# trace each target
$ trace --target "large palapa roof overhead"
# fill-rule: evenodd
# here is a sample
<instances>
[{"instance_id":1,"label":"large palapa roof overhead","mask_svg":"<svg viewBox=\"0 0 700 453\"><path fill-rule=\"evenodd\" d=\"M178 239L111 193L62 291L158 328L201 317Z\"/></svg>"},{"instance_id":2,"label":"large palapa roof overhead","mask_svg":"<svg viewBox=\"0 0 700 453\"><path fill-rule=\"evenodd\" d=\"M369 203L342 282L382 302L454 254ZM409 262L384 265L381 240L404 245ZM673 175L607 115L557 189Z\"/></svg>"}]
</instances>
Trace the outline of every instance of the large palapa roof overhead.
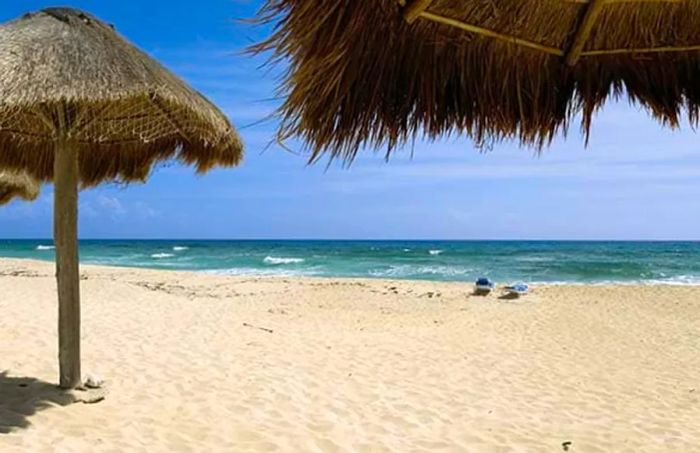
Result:
<instances>
[{"instance_id":1,"label":"large palapa roof overhead","mask_svg":"<svg viewBox=\"0 0 700 453\"><path fill-rule=\"evenodd\" d=\"M86 13L68 8L49 8L36 13L30 13L0 26L0 167L27 171L40 180L52 180L55 141L60 131L79 148L80 180L83 186L94 185L103 180L145 180L153 163L160 159L175 158L204 172L215 165L234 166L242 159L242 143L226 116L215 106L176 76L115 32L113 27Z\"/></svg>"},{"instance_id":2,"label":"large palapa roof overhead","mask_svg":"<svg viewBox=\"0 0 700 453\"><path fill-rule=\"evenodd\" d=\"M573 115L582 114L584 131L588 132L593 113L612 95L626 95L666 125L675 126L684 111L695 124L700 104L700 0L386 0L364 1L269 0L260 12L260 19L276 23L272 36L252 49L257 52L273 51L273 60L288 60L288 71L279 91L286 97L280 112L282 138L295 136L306 140L315 159L325 152L350 161L363 145L393 147L424 133L430 138L452 133L466 133L479 142L515 137L525 144L547 145L559 131L566 130Z\"/></svg>"}]
</instances>

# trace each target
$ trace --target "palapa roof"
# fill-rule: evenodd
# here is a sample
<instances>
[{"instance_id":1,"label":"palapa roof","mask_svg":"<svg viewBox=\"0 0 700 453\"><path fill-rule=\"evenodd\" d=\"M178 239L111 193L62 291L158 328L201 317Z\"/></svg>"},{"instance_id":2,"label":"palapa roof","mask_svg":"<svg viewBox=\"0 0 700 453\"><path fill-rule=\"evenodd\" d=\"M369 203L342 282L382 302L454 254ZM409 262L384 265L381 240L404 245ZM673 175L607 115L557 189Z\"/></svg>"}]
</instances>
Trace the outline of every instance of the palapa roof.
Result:
<instances>
[{"instance_id":1,"label":"palapa roof","mask_svg":"<svg viewBox=\"0 0 700 453\"><path fill-rule=\"evenodd\" d=\"M25 172L16 172L0 171L0 205L6 204L14 198L18 197L28 201L36 199L40 190L40 185L38 181L30 176Z\"/></svg>"},{"instance_id":2,"label":"palapa roof","mask_svg":"<svg viewBox=\"0 0 700 453\"><path fill-rule=\"evenodd\" d=\"M203 96L117 33L113 27L86 13L68 8L49 8L0 25L0 167L27 171L40 180L52 180L54 143L63 130L79 149L81 181L84 186L94 185L103 180L145 180L153 163L161 159L175 158L187 164L194 164L201 173L216 165L231 166L240 163L243 148L240 138L224 114Z\"/></svg>"},{"instance_id":3,"label":"palapa roof","mask_svg":"<svg viewBox=\"0 0 700 453\"><path fill-rule=\"evenodd\" d=\"M547 145L557 133L566 130L572 117L580 113L587 134L593 113L612 95L626 95L666 125L676 126L683 111L696 124L700 102L700 0L351 0L268 0L258 18L277 24L270 38L252 48L254 52L273 51L272 60L288 60L288 71L279 90L286 100L281 108L280 138L296 136L308 142L313 159L325 152L350 161L362 145L393 147L424 133L430 138L452 133L466 133L480 143L514 137L526 144Z\"/></svg>"}]
</instances>

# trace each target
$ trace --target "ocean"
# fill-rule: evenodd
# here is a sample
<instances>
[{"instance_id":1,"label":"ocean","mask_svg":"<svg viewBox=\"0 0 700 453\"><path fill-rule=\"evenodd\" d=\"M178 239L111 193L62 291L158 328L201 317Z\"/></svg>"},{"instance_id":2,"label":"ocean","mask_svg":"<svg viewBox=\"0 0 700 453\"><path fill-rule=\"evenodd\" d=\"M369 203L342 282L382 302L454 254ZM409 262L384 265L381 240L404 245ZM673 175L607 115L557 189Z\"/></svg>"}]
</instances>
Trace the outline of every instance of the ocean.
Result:
<instances>
[{"instance_id":1,"label":"ocean","mask_svg":"<svg viewBox=\"0 0 700 453\"><path fill-rule=\"evenodd\" d=\"M195 240L85 240L80 242L81 262L86 264L197 271L228 275L253 275L378 278L470 282L483 275L501 283L519 281L534 283L575 283L598 284L613 283L700 284L700 242L581 242L559 241L377 241L265 240L217 241ZM0 240L0 256L52 261L55 257L51 240Z\"/></svg>"}]
</instances>

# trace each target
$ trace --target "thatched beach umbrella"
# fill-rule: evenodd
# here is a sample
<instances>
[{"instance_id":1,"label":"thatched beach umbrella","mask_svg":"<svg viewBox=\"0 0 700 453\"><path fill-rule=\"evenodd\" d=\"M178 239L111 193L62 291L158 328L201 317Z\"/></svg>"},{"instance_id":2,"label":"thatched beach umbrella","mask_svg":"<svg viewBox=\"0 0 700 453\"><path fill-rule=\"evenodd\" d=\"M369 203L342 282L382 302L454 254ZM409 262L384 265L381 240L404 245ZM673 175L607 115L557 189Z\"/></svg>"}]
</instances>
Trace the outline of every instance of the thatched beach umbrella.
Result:
<instances>
[{"instance_id":1,"label":"thatched beach umbrella","mask_svg":"<svg viewBox=\"0 0 700 453\"><path fill-rule=\"evenodd\" d=\"M694 0L384 0L368 1L268 0L259 17L277 23L271 38L252 49L259 51L271 50L276 58L289 59L288 73L281 89L287 99L281 109L281 137L298 136L309 144L314 158L325 152L351 161L362 145L393 147L424 133L430 138L452 133L466 133L479 142L514 137L527 144L547 145L556 133L566 129L571 118L580 113L587 133L593 113L612 95L625 95L645 108L665 125L676 126L683 111L697 124L700 105L700 1Z\"/></svg>"},{"instance_id":2,"label":"thatched beach umbrella","mask_svg":"<svg viewBox=\"0 0 700 453\"><path fill-rule=\"evenodd\" d=\"M59 354L61 387L72 388L80 383L79 279L77 237L77 209L78 187L92 186L104 181L144 181L155 161L172 158L196 166L197 171L204 172L215 166L235 166L242 158L241 140L223 113L196 91L116 33L113 27L86 13L66 8L52 8L23 16L0 26L0 169L22 170L43 181L53 181L55 186L54 232L56 252L59 306Z\"/></svg>"},{"instance_id":3,"label":"thatched beach umbrella","mask_svg":"<svg viewBox=\"0 0 700 453\"><path fill-rule=\"evenodd\" d=\"M30 176L25 172L16 172L0 171L0 205L5 204L15 198L21 198L27 201L32 201L36 199L40 190L40 184L36 179Z\"/></svg>"}]
</instances>

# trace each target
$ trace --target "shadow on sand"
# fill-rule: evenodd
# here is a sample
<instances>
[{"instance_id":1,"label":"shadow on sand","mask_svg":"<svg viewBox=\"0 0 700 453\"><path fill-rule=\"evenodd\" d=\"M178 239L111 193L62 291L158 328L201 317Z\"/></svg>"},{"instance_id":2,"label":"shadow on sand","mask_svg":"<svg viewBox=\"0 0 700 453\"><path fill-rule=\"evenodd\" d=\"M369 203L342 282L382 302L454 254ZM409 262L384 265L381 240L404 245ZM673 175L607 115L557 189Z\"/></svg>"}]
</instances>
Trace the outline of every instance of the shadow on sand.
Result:
<instances>
[{"instance_id":1,"label":"shadow on sand","mask_svg":"<svg viewBox=\"0 0 700 453\"><path fill-rule=\"evenodd\" d=\"M30 425L29 418L39 411L57 406L65 406L76 402L74 394L60 389L56 385L30 377L17 377L9 376L6 370L0 373L0 435L10 433L17 430L26 428Z\"/></svg>"},{"instance_id":2,"label":"shadow on sand","mask_svg":"<svg viewBox=\"0 0 700 453\"><path fill-rule=\"evenodd\" d=\"M506 293L498 297L499 300L516 300L520 299L520 295L516 293Z\"/></svg>"}]
</instances>

